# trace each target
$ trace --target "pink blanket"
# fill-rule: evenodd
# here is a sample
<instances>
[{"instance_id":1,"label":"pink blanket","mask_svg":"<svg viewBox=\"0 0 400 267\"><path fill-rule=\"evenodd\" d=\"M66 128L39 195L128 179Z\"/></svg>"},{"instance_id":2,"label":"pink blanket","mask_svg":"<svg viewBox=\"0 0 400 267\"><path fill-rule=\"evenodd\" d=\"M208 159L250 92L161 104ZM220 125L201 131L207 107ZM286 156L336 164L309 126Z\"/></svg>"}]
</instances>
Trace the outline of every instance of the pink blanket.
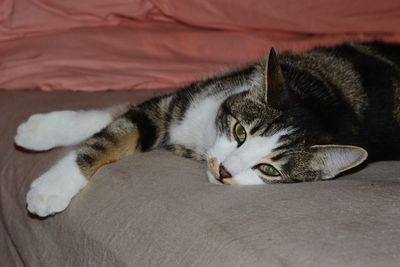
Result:
<instances>
[{"instance_id":1,"label":"pink blanket","mask_svg":"<svg viewBox=\"0 0 400 267\"><path fill-rule=\"evenodd\" d=\"M78 90L96 91L103 90L174 88L205 77L210 74L246 64L263 57L272 45L281 51L287 50L300 51L318 45L330 45L348 40L364 41L373 39L400 42L400 2L396 0L377 1L369 0L271 0L265 1L245 0L84 0L55 1L51 0L0 0L0 88L7 89Z\"/></svg>"}]
</instances>

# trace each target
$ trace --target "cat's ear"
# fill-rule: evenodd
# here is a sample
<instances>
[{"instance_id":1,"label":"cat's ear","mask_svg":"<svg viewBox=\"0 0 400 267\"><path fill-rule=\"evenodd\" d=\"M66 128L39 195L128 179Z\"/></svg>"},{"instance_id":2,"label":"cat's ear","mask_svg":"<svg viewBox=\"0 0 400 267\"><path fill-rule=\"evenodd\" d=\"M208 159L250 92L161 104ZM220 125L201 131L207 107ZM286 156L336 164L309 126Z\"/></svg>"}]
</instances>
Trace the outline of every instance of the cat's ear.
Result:
<instances>
[{"instance_id":1,"label":"cat's ear","mask_svg":"<svg viewBox=\"0 0 400 267\"><path fill-rule=\"evenodd\" d=\"M321 179L330 179L345 171L355 167L364 162L368 155L367 151L360 147L348 145L315 145L310 148L310 152L312 153L311 165L313 168L322 172L322 176Z\"/></svg>"},{"instance_id":2,"label":"cat's ear","mask_svg":"<svg viewBox=\"0 0 400 267\"><path fill-rule=\"evenodd\" d=\"M278 56L274 48L271 48L266 66L264 71L265 83L265 100L267 104L276 109L281 109L283 108L288 97L288 92L286 87L284 78Z\"/></svg>"}]
</instances>

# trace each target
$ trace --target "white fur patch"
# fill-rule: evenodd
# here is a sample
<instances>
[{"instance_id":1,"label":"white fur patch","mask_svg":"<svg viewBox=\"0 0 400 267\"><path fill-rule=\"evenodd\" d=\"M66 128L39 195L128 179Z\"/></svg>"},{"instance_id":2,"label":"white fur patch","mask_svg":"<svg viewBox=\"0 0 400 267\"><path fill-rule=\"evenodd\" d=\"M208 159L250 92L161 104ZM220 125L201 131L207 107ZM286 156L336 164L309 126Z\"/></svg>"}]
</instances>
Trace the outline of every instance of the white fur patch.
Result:
<instances>
[{"instance_id":1,"label":"white fur patch","mask_svg":"<svg viewBox=\"0 0 400 267\"><path fill-rule=\"evenodd\" d=\"M191 105L185 114L184 118L181 123L170 130L170 142L173 144L180 144L192 148L196 148L198 153L203 154L214 144L217 133L215 121L218 110L223 101L232 95L248 90L248 86L237 86L239 87L233 88L228 92L222 92L222 94L211 97L206 97L197 102L191 103Z\"/></svg>"},{"instance_id":2,"label":"white fur patch","mask_svg":"<svg viewBox=\"0 0 400 267\"><path fill-rule=\"evenodd\" d=\"M26 196L27 208L31 213L44 217L62 211L67 207L71 200L88 182L86 178L81 173L76 161L76 152L72 152L64 157L55 165L33 182L29 191Z\"/></svg>"},{"instance_id":3,"label":"white fur patch","mask_svg":"<svg viewBox=\"0 0 400 267\"><path fill-rule=\"evenodd\" d=\"M171 143L185 145L185 146L201 148L210 147L214 142L216 135L215 117L223 100L210 98L207 98L191 106L186 113L182 123L170 130L170 139Z\"/></svg>"},{"instance_id":4,"label":"white fur patch","mask_svg":"<svg viewBox=\"0 0 400 267\"><path fill-rule=\"evenodd\" d=\"M213 147L209 149L207 153L209 159L210 158L216 158L219 163L223 162L227 157L230 154L237 149L237 143L238 142L229 140L226 136L217 136Z\"/></svg>"},{"instance_id":5,"label":"white fur patch","mask_svg":"<svg viewBox=\"0 0 400 267\"><path fill-rule=\"evenodd\" d=\"M246 142L230 155L222 162L225 167L234 177L245 169L253 167L260 159L265 157L269 155L278 145L279 140L281 136L287 133L286 131L280 131L272 136L268 137L264 137L258 136L253 138L249 138Z\"/></svg>"},{"instance_id":6,"label":"white fur patch","mask_svg":"<svg viewBox=\"0 0 400 267\"><path fill-rule=\"evenodd\" d=\"M248 138L238 149L236 141L230 141L224 136L217 137L214 147L209 150L208 155L209 158L215 157L220 165L222 163L225 168L232 176L238 184L262 184L263 182L258 176L255 170L252 169L260 160L268 156L273 150L279 146L279 141L280 137L290 133L292 129L285 129L275 133L274 135L268 137L258 136ZM210 176L212 173L208 174L210 180L212 180Z\"/></svg>"},{"instance_id":7,"label":"white fur patch","mask_svg":"<svg viewBox=\"0 0 400 267\"><path fill-rule=\"evenodd\" d=\"M248 169L234 176L234 179L238 184L243 185L254 185L263 184L264 182L259 177L254 170L250 169Z\"/></svg>"},{"instance_id":8,"label":"white fur patch","mask_svg":"<svg viewBox=\"0 0 400 267\"><path fill-rule=\"evenodd\" d=\"M78 144L107 126L112 120L111 112L101 111L58 111L45 114L37 114L33 115L25 122L20 125L17 130L17 134L15 137L15 143L19 146L32 150L38 151L47 150L59 146L66 146Z\"/></svg>"}]
</instances>

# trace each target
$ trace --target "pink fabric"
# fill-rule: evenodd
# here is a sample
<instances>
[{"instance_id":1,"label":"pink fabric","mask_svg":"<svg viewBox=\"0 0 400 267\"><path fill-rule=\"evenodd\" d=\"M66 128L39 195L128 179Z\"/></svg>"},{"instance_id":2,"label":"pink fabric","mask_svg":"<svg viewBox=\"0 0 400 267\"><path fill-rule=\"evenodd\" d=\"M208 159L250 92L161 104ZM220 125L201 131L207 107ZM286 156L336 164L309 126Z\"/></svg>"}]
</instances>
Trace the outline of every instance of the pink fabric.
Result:
<instances>
[{"instance_id":1,"label":"pink fabric","mask_svg":"<svg viewBox=\"0 0 400 267\"><path fill-rule=\"evenodd\" d=\"M263 57L272 45L281 51L287 50L300 51L318 45L330 45L348 40L366 40L377 39L400 42L400 2L396 0L377 1L367 0L296 0L270 0L266 1L250 0L89 0L55 1L51 0L0 0L0 89L17 89L38 88L44 90L85 90L89 91L108 90L174 88L205 77L210 74L246 64Z\"/></svg>"}]
</instances>

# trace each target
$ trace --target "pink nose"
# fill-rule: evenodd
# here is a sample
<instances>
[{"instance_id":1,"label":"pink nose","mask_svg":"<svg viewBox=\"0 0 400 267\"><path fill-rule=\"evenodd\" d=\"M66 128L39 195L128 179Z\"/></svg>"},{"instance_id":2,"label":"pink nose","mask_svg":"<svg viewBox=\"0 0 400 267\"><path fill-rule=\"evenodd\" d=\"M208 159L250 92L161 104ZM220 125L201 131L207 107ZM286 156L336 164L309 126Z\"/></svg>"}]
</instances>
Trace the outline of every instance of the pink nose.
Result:
<instances>
[{"instance_id":1,"label":"pink nose","mask_svg":"<svg viewBox=\"0 0 400 267\"><path fill-rule=\"evenodd\" d=\"M229 178L233 176L225 169L225 168L222 164L221 164L219 168L219 178L222 179Z\"/></svg>"}]
</instances>

